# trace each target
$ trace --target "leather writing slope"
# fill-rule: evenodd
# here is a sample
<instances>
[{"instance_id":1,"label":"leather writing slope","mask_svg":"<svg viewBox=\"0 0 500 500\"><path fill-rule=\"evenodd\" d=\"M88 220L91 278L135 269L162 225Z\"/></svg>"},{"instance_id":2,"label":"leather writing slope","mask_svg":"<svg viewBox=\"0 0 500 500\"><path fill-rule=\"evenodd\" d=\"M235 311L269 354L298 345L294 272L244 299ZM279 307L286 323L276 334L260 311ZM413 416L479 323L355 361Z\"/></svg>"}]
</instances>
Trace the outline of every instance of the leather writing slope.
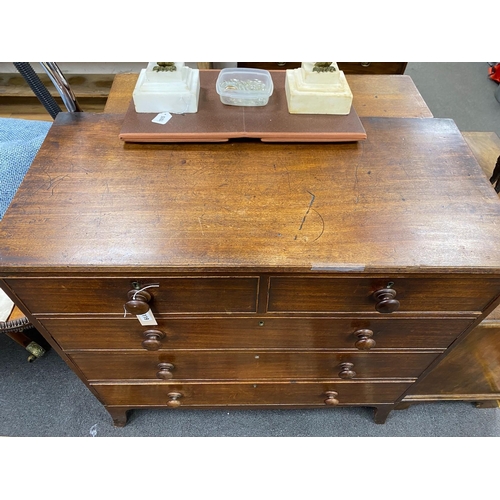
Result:
<instances>
[{"instance_id":1,"label":"leather writing slope","mask_svg":"<svg viewBox=\"0 0 500 500\"><path fill-rule=\"evenodd\" d=\"M222 104L216 90L216 82L219 70L201 70L200 75L201 88L197 113L175 115L164 125L151 122L158 113L136 113L133 101L131 101L120 132L120 139L127 142L223 142L237 138L258 138L265 142L346 142L366 140L366 132L353 106L349 115L305 115L289 114L284 87L285 81L285 71L271 71L274 84L274 91L266 106L254 107L231 106Z\"/></svg>"}]
</instances>

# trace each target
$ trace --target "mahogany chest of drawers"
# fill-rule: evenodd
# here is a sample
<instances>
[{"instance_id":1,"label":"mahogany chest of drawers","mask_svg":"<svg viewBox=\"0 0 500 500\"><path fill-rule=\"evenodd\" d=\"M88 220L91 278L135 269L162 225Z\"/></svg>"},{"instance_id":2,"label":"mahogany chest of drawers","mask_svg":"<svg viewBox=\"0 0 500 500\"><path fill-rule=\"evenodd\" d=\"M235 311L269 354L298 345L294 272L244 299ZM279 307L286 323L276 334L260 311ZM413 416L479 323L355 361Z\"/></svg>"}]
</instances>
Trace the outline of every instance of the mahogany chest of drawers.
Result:
<instances>
[{"instance_id":1,"label":"mahogany chest of drawers","mask_svg":"<svg viewBox=\"0 0 500 500\"><path fill-rule=\"evenodd\" d=\"M394 406L498 304L500 296L500 234L490 229L500 221L500 201L451 120L362 118L368 137L365 142L340 144L262 144L253 140L222 144L123 144L117 139L123 116L80 114L60 114L0 226L0 284L110 413L116 425L125 425L129 409L233 407L262 408L332 408L345 405L374 407L376 422L383 422Z\"/></svg>"}]
</instances>

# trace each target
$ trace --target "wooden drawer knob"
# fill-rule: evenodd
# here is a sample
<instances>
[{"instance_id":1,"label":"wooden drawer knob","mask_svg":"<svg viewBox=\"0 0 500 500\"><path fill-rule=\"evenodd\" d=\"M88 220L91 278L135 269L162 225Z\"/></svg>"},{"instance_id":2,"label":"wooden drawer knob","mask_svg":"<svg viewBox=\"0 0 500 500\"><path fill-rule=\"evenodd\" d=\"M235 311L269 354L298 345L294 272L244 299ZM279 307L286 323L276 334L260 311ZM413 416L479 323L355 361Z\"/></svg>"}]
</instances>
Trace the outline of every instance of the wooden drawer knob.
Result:
<instances>
[{"instance_id":1,"label":"wooden drawer knob","mask_svg":"<svg viewBox=\"0 0 500 500\"><path fill-rule=\"evenodd\" d=\"M360 350L369 350L376 346L376 342L372 337L374 334L372 330L368 329L361 329L354 332L354 335L358 337L358 339L355 344L355 347Z\"/></svg>"},{"instance_id":2,"label":"wooden drawer knob","mask_svg":"<svg viewBox=\"0 0 500 500\"><path fill-rule=\"evenodd\" d=\"M330 405L334 406L339 404L339 400L335 398L338 396L338 393L334 391L328 391L324 394L328 397L327 398L324 402L326 405Z\"/></svg>"},{"instance_id":3,"label":"wooden drawer knob","mask_svg":"<svg viewBox=\"0 0 500 500\"><path fill-rule=\"evenodd\" d=\"M389 288L385 288L376 291L372 294L376 302L375 308L378 312L383 313L391 313L396 311L399 309L400 305L399 301L395 299L396 295L396 290Z\"/></svg>"},{"instance_id":4,"label":"wooden drawer knob","mask_svg":"<svg viewBox=\"0 0 500 500\"><path fill-rule=\"evenodd\" d=\"M182 394L177 392L171 392L173 393L168 393L169 401L167 401L166 405L172 408L180 407L181 403L178 399L182 397Z\"/></svg>"},{"instance_id":5,"label":"wooden drawer knob","mask_svg":"<svg viewBox=\"0 0 500 500\"><path fill-rule=\"evenodd\" d=\"M355 377L356 373L353 369L354 366L353 363L347 362L340 364L341 371L338 374L340 378L345 379L351 379Z\"/></svg>"},{"instance_id":6,"label":"wooden drawer knob","mask_svg":"<svg viewBox=\"0 0 500 500\"><path fill-rule=\"evenodd\" d=\"M159 363L158 366L159 371L157 372L156 377L165 380L173 379L173 375L171 371L174 369L174 365L170 363Z\"/></svg>"},{"instance_id":7,"label":"wooden drawer knob","mask_svg":"<svg viewBox=\"0 0 500 500\"><path fill-rule=\"evenodd\" d=\"M140 315L148 312L150 308L148 303L151 299L151 295L146 291L142 290L140 291L132 290L128 292L128 300L125 304L125 309L128 313L136 315Z\"/></svg>"},{"instance_id":8,"label":"wooden drawer knob","mask_svg":"<svg viewBox=\"0 0 500 500\"><path fill-rule=\"evenodd\" d=\"M159 350L161 346L161 340L166 336L164 332L159 330L147 330L142 333L144 339L141 344L143 348L150 351Z\"/></svg>"}]
</instances>

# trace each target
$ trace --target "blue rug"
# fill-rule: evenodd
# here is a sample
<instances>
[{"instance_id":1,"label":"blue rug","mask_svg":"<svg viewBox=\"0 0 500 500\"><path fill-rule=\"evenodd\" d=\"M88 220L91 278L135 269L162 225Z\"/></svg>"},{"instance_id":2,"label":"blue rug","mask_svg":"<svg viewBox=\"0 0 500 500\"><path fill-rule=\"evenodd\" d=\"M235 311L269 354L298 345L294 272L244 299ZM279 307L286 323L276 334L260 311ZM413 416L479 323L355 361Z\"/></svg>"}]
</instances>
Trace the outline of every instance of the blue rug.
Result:
<instances>
[{"instance_id":1,"label":"blue rug","mask_svg":"<svg viewBox=\"0 0 500 500\"><path fill-rule=\"evenodd\" d=\"M38 121L9 118L0 118L0 221L5 213L39 149L53 122Z\"/></svg>"}]
</instances>

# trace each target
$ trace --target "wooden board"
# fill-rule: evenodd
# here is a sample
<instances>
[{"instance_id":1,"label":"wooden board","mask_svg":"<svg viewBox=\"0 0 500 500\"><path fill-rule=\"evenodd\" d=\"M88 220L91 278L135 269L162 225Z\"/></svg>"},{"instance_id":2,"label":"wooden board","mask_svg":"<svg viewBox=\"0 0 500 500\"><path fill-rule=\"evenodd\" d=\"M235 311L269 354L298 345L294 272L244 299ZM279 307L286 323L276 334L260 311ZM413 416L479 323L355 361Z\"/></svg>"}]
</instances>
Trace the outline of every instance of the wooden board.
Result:
<instances>
[{"instance_id":1,"label":"wooden board","mask_svg":"<svg viewBox=\"0 0 500 500\"><path fill-rule=\"evenodd\" d=\"M92 98L97 97L106 98L108 95L113 82L114 75L110 74L69 74L65 73L65 78L78 99L83 97ZM0 73L0 96L5 97L30 97L34 95L33 91L20 73L17 72L13 73ZM55 97L59 97L59 93L46 73L42 71L38 76L51 95Z\"/></svg>"},{"instance_id":2,"label":"wooden board","mask_svg":"<svg viewBox=\"0 0 500 500\"><path fill-rule=\"evenodd\" d=\"M488 180L491 176L497 160L500 155L500 140L497 134L493 132L473 132L462 132L462 135L471 149L475 157L482 169ZM500 307L498 307L489 315L486 321L492 321L496 322L500 330Z\"/></svg>"},{"instance_id":3,"label":"wooden board","mask_svg":"<svg viewBox=\"0 0 500 500\"><path fill-rule=\"evenodd\" d=\"M216 90L216 82L219 70L200 70L200 92L198 112L175 115L164 126L151 121L158 113L136 113L134 103L130 103L120 134L120 139L129 142L224 142L236 138L258 138L265 142L352 142L366 139L366 132L353 106L349 115L298 115L289 113L285 92L285 73L281 71L271 71L275 89L267 105L258 107L230 106L222 104Z\"/></svg>"},{"instance_id":4,"label":"wooden board","mask_svg":"<svg viewBox=\"0 0 500 500\"><path fill-rule=\"evenodd\" d=\"M491 177L497 160L500 155L500 140L497 134L493 132L462 132L462 134L488 179Z\"/></svg>"}]
</instances>

